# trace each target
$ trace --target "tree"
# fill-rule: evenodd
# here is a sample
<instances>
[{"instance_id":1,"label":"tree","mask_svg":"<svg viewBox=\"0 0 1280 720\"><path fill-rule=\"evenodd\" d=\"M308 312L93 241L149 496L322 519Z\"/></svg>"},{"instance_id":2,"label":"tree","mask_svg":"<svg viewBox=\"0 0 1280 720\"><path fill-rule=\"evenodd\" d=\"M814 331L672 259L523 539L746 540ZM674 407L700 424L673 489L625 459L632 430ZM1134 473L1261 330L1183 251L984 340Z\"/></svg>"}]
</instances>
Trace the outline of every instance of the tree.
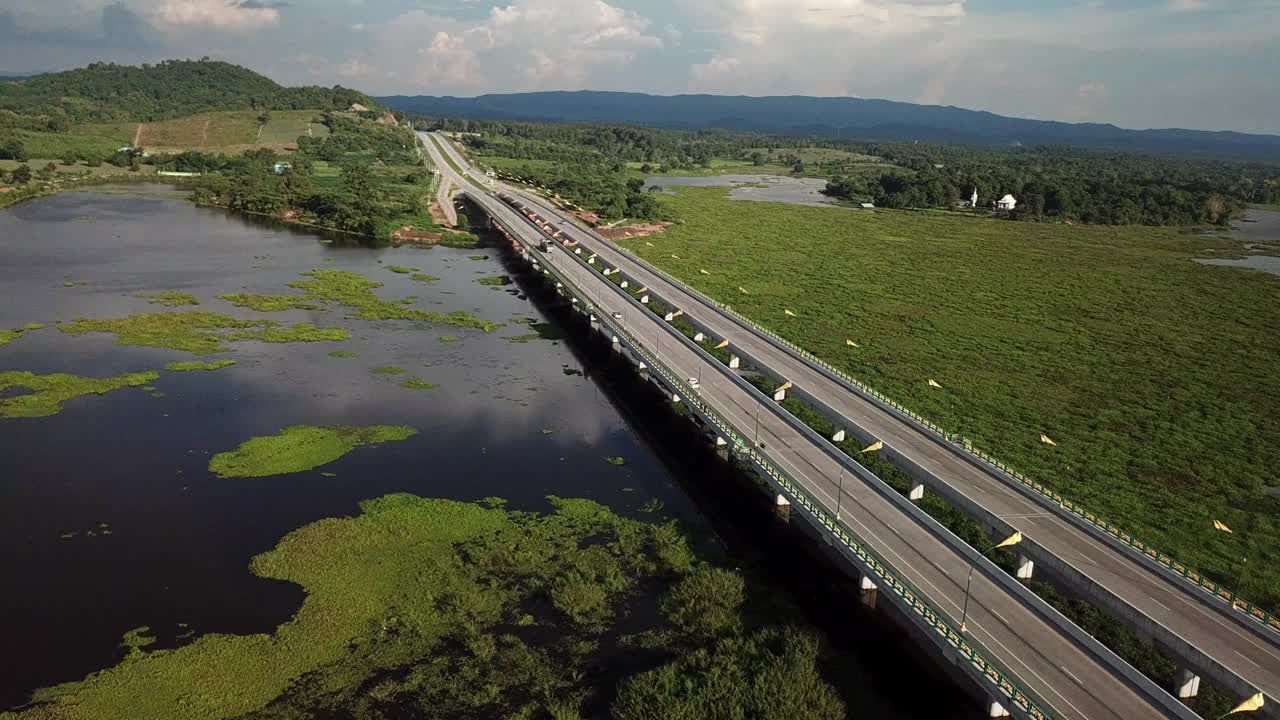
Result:
<instances>
[{"instance_id":1,"label":"tree","mask_svg":"<svg viewBox=\"0 0 1280 720\"><path fill-rule=\"evenodd\" d=\"M61 159L63 164L67 166L73 166L80 160L80 156L78 152L69 149L63 153Z\"/></svg>"},{"instance_id":2,"label":"tree","mask_svg":"<svg viewBox=\"0 0 1280 720\"><path fill-rule=\"evenodd\" d=\"M12 174L12 179L15 184L27 184L32 178L32 173L29 165L24 163L17 166Z\"/></svg>"},{"instance_id":3,"label":"tree","mask_svg":"<svg viewBox=\"0 0 1280 720\"><path fill-rule=\"evenodd\" d=\"M750 158L754 166L762 166L766 164L767 159L765 155L758 151L756 151L751 153Z\"/></svg>"},{"instance_id":4,"label":"tree","mask_svg":"<svg viewBox=\"0 0 1280 720\"><path fill-rule=\"evenodd\" d=\"M25 162L28 158L23 143L19 140L13 139L5 142L0 148L0 159L11 159Z\"/></svg>"}]
</instances>

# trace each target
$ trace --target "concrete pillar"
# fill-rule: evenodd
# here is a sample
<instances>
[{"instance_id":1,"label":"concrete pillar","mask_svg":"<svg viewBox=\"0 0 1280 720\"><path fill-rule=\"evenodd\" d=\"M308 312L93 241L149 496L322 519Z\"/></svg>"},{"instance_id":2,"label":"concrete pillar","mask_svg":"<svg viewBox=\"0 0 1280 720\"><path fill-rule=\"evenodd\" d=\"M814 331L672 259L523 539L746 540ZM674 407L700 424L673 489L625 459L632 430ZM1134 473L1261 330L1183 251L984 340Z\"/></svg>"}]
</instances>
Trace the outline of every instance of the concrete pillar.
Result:
<instances>
[{"instance_id":1,"label":"concrete pillar","mask_svg":"<svg viewBox=\"0 0 1280 720\"><path fill-rule=\"evenodd\" d=\"M649 302L649 296L650 295L646 294L640 298L640 302L643 304L648 304Z\"/></svg>"},{"instance_id":2,"label":"concrete pillar","mask_svg":"<svg viewBox=\"0 0 1280 720\"><path fill-rule=\"evenodd\" d=\"M563 284L561 282L557 281L555 286L558 290L559 289L563 287Z\"/></svg>"},{"instance_id":3,"label":"concrete pillar","mask_svg":"<svg viewBox=\"0 0 1280 720\"><path fill-rule=\"evenodd\" d=\"M1019 554L1016 576L1019 580L1025 581L1029 581L1032 577L1034 567L1034 563L1030 559L1023 555Z\"/></svg>"},{"instance_id":4,"label":"concrete pillar","mask_svg":"<svg viewBox=\"0 0 1280 720\"><path fill-rule=\"evenodd\" d=\"M778 402L782 402L785 398L786 394L786 389L780 388L775 391L773 395L773 399Z\"/></svg>"},{"instance_id":5,"label":"concrete pillar","mask_svg":"<svg viewBox=\"0 0 1280 720\"><path fill-rule=\"evenodd\" d=\"M737 355L731 354L728 365L730 369L738 369L741 363L741 359Z\"/></svg>"},{"instance_id":6,"label":"concrete pillar","mask_svg":"<svg viewBox=\"0 0 1280 720\"><path fill-rule=\"evenodd\" d=\"M924 495L924 484L918 481L914 481L910 489L908 497L912 501L918 501L922 499Z\"/></svg>"},{"instance_id":7,"label":"concrete pillar","mask_svg":"<svg viewBox=\"0 0 1280 720\"><path fill-rule=\"evenodd\" d=\"M645 362L640 361L637 366L638 371L643 372L647 371L647 366Z\"/></svg>"},{"instance_id":8,"label":"concrete pillar","mask_svg":"<svg viewBox=\"0 0 1280 720\"><path fill-rule=\"evenodd\" d=\"M729 444L723 437L717 436L716 439L716 452L718 457L723 460L727 460L729 456Z\"/></svg>"},{"instance_id":9,"label":"concrete pillar","mask_svg":"<svg viewBox=\"0 0 1280 720\"><path fill-rule=\"evenodd\" d=\"M614 352L621 352L620 342L620 338L616 335L611 335L611 347Z\"/></svg>"},{"instance_id":10,"label":"concrete pillar","mask_svg":"<svg viewBox=\"0 0 1280 720\"><path fill-rule=\"evenodd\" d=\"M1001 702L1003 698L999 699L992 698L989 703L988 714L988 718L999 718L1010 717L1010 714Z\"/></svg>"},{"instance_id":11,"label":"concrete pillar","mask_svg":"<svg viewBox=\"0 0 1280 720\"><path fill-rule=\"evenodd\" d=\"M594 325L598 320L594 313L590 313L589 316L589 322L593 324Z\"/></svg>"},{"instance_id":12,"label":"concrete pillar","mask_svg":"<svg viewBox=\"0 0 1280 720\"><path fill-rule=\"evenodd\" d=\"M867 607L873 609L876 607L878 591L878 587L870 577L866 575L862 575L860 582L860 594L861 602Z\"/></svg>"},{"instance_id":13,"label":"concrete pillar","mask_svg":"<svg viewBox=\"0 0 1280 720\"><path fill-rule=\"evenodd\" d=\"M629 287L629 281L625 280L624 280L620 282L620 287L625 289Z\"/></svg>"},{"instance_id":14,"label":"concrete pillar","mask_svg":"<svg viewBox=\"0 0 1280 720\"><path fill-rule=\"evenodd\" d=\"M789 521L790 515L790 502L782 494L777 494L775 500L775 514L784 522Z\"/></svg>"},{"instance_id":15,"label":"concrete pillar","mask_svg":"<svg viewBox=\"0 0 1280 720\"><path fill-rule=\"evenodd\" d=\"M674 313L673 312L669 312L664 316L664 320L668 322L669 322L673 321L674 317Z\"/></svg>"},{"instance_id":16,"label":"concrete pillar","mask_svg":"<svg viewBox=\"0 0 1280 720\"><path fill-rule=\"evenodd\" d=\"M672 395L672 400L673 404L675 403L679 403L681 399L679 395L674 393Z\"/></svg>"},{"instance_id":17,"label":"concrete pillar","mask_svg":"<svg viewBox=\"0 0 1280 720\"><path fill-rule=\"evenodd\" d=\"M843 442L846 438L846 430L843 428L838 428L833 434L831 439L834 443Z\"/></svg>"},{"instance_id":18,"label":"concrete pillar","mask_svg":"<svg viewBox=\"0 0 1280 720\"><path fill-rule=\"evenodd\" d=\"M1198 696L1200 681L1200 677L1192 671L1184 668L1181 672L1177 681L1177 697L1181 700L1189 700Z\"/></svg>"},{"instance_id":19,"label":"concrete pillar","mask_svg":"<svg viewBox=\"0 0 1280 720\"><path fill-rule=\"evenodd\" d=\"M694 341L700 343L705 340L705 335L701 332L697 332L694 337Z\"/></svg>"}]
</instances>

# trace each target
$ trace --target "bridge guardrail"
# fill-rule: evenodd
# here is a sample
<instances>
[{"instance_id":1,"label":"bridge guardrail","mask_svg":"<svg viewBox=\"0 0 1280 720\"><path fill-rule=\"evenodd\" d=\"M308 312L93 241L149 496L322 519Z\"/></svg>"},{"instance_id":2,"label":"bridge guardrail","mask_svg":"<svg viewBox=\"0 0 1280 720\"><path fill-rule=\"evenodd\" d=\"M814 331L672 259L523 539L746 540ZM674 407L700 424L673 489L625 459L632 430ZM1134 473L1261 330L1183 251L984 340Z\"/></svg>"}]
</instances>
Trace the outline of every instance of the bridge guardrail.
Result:
<instances>
[{"instance_id":1,"label":"bridge guardrail","mask_svg":"<svg viewBox=\"0 0 1280 720\"><path fill-rule=\"evenodd\" d=\"M613 331L626 340L629 348L643 358L668 386L679 391L683 400L732 441L736 452L746 457L783 488L830 533L850 550L877 579L877 585L886 588L985 678L999 692L1034 720L1055 720L1046 705L1018 683L1015 676L992 659L991 653L949 623L941 612L924 600L925 596L900 577L893 567L856 539L856 534L841 520L833 518L823 505L766 456L758 451L722 416L682 379L674 373L629 332L608 319L608 312L601 309L565 275L548 263L541 264L549 273L579 296L579 301Z\"/></svg>"},{"instance_id":2,"label":"bridge guardrail","mask_svg":"<svg viewBox=\"0 0 1280 720\"><path fill-rule=\"evenodd\" d=\"M1083 507L972 445L970 441L958 433L952 433L900 404L801 347L751 320L728 305L708 297L641 258L631 249L613 245L650 271L788 349L803 359L859 390L865 395L905 417L920 429L927 431L959 453L1029 490L1042 500L1103 532L1110 538L1217 599L1272 632L1280 633L1280 616L1257 606L1222 584L1212 581L1202 573L1145 543Z\"/></svg>"}]
</instances>

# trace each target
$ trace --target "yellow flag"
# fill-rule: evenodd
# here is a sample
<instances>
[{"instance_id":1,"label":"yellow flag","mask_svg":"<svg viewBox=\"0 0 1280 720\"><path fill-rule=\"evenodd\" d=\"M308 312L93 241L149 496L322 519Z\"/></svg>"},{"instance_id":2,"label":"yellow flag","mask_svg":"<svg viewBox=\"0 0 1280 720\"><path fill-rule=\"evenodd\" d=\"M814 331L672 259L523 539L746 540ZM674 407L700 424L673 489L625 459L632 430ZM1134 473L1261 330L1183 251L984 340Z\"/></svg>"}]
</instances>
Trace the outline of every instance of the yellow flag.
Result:
<instances>
[{"instance_id":1,"label":"yellow flag","mask_svg":"<svg viewBox=\"0 0 1280 720\"><path fill-rule=\"evenodd\" d=\"M671 258L676 259L680 259L680 257L674 253L670 255Z\"/></svg>"},{"instance_id":2,"label":"yellow flag","mask_svg":"<svg viewBox=\"0 0 1280 720\"><path fill-rule=\"evenodd\" d=\"M639 290L633 291L637 294L641 294L645 292L647 292L648 288L646 287L641 287Z\"/></svg>"},{"instance_id":3,"label":"yellow flag","mask_svg":"<svg viewBox=\"0 0 1280 720\"><path fill-rule=\"evenodd\" d=\"M860 347L860 345L850 339L846 339L846 345L852 347L856 348Z\"/></svg>"},{"instance_id":4,"label":"yellow flag","mask_svg":"<svg viewBox=\"0 0 1280 720\"><path fill-rule=\"evenodd\" d=\"M704 269L700 269L699 272L704 275L710 275L710 273Z\"/></svg>"},{"instance_id":5,"label":"yellow flag","mask_svg":"<svg viewBox=\"0 0 1280 720\"><path fill-rule=\"evenodd\" d=\"M781 385L776 389L784 391L792 388L793 386L792 381L788 381Z\"/></svg>"},{"instance_id":6,"label":"yellow flag","mask_svg":"<svg viewBox=\"0 0 1280 720\"><path fill-rule=\"evenodd\" d=\"M1233 534L1233 532L1228 526L1214 518L1213 522L1215 529L1219 530L1224 532Z\"/></svg>"},{"instance_id":7,"label":"yellow flag","mask_svg":"<svg viewBox=\"0 0 1280 720\"><path fill-rule=\"evenodd\" d=\"M1043 434L1040 434L1040 442L1051 445L1056 446L1057 443L1050 438Z\"/></svg>"},{"instance_id":8,"label":"yellow flag","mask_svg":"<svg viewBox=\"0 0 1280 720\"><path fill-rule=\"evenodd\" d=\"M645 245L649 247L653 247L655 246L651 243L646 241L645 244Z\"/></svg>"},{"instance_id":9,"label":"yellow flag","mask_svg":"<svg viewBox=\"0 0 1280 720\"><path fill-rule=\"evenodd\" d=\"M861 453L874 452L878 451L883 449L884 445L882 441L876 441L862 450Z\"/></svg>"},{"instance_id":10,"label":"yellow flag","mask_svg":"<svg viewBox=\"0 0 1280 720\"><path fill-rule=\"evenodd\" d=\"M788 316L795 317L796 315L795 313L788 309L784 309L784 313Z\"/></svg>"},{"instance_id":11,"label":"yellow flag","mask_svg":"<svg viewBox=\"0 0 1280 720\"><path fill-rule=\"evenodd\" d=\"M1020 531L1017 531L998 544L992 549L1015 545L1022 541L1022 535Z\"/></svg>"},{"instance_id":12,"label":"yellow flag","mask_svg":"<svg viewBox=\"0 0 1280 720\"><path fill-rule=\"evenodd\" d=\"M737 289L742 293L745 294L750 294L746 289L740 286L739 285Z\"/></svg>"},{"instance_id":13,"label":"yellow flag","mask_svg":"<svg viewBox=\"0 0 1280 720\"><path fill-rule=\"evenodd\" d=\"M728 340L727 339L722 341L722 342L715 346L716 349L724 348L728 346L730 344Z\"/></svg>"},{"instance_id":14,"label":"yellow flag","mask_svg":"<svg viewBox=\"0 0 1280 720\"><path fill-rule=\"evenodd\" d=\"M1251 712L1260 709L1264 706L1264 697L1263 693L1259 692L1241 703L1228 713L1228 715L1244 712Z\"/></svg>"},{"instance_id":15,"label":"yellow flag","mask_svg":"<svg viewBox=\"0 0 1280 720\"><path fill-rule=\"evenodd\" d=\"M928 379L928 385L935 388L942 388L942 386L932 379Z\"/></svg>"},{"instance_id":16,"label":"yellow flag","mask_svg":"<svg viewBox=\"0 0 1280 720\"><path fill-rule=\"evenodd\" d=\"M678 317L684 314L684 310L677 310L672 313L672 318Z\"/></svg>"}]
</instances>

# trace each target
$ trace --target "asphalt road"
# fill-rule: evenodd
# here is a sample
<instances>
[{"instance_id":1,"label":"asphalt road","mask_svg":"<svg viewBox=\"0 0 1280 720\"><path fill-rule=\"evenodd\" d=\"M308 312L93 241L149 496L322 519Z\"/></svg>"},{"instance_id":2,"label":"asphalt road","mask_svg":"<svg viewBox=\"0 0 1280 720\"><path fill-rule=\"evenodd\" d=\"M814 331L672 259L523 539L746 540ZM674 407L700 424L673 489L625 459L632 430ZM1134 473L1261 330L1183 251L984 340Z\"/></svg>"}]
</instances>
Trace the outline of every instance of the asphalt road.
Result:
<instances>
[{"instance_id":1,"label":"asphalt road","mask_svg":"<svg viewBox=\"0 0 1280 720\"><path fill-rule=\"evenodd\" d=\"M1223 603L1205 604L1201 592L1180 581L1171 581L1017 492L1001 476L983 471L938 442L767 341L722 312L648 269L605 239L571 222L558 222L566 234L613 267L621 268L626 274L743 351L832 407L835 411L940 478L960 494L992 513L1153 621L1165 627L1269 698L1280 698L1280 646L1243 627L1226 613L1234 613ZM565 218L542 198L516 191L540 207L544 217ZM461 168L468 166L447 142L444 146Z\"/></svg>"},{"instance_id":2,"label":"asphalt road","mask_svg":"<svg viewBox=\"0 0 1280 720\"><path fill-rule=\"evenodd\" d=\"M875 490L844 475L838 463L784 420L759 409L763 400L725 377L726 369L678 341L671 333L677 332L655 315L629 307L612 284L586 268L558 247L539 258L552 264L590 294L601 306L622 312L621 324L681 377L701 377L701 397L747 437L753 437L759 417L758 439L773 462L788 473L835 513L836 507L865 544L894 566L906 581L928 596L932 604L959 624L963 608L969 562ZM966 622L970 635L1060 717L1125 720L1161 717L1165 714L993 581L977 571L973 577ZM540 239L533 227L494 197L485 208L514 228L524 227L530 239ZM664 293L672 291L658 277L650 287ZM446 163L438 161L443 173L456 175ZM475 187L475 183L455 177L461 187Z\"/></svg>"}]
</instances>

